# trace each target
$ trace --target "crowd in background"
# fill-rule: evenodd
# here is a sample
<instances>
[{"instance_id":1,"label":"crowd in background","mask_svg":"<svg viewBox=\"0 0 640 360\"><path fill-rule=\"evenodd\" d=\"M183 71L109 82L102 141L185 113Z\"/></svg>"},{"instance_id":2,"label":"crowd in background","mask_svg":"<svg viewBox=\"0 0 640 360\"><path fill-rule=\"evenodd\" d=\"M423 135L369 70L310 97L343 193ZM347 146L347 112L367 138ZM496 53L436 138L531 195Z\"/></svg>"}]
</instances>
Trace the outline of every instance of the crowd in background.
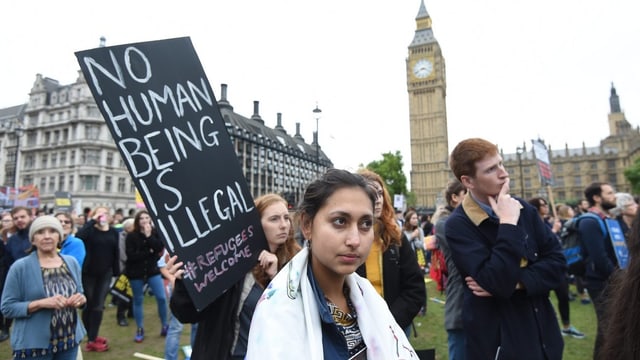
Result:
<instances>
[{"instance_id":1,"label":"crowd in background","mask_svg":"<svg viewBox=\"0 0 640 360\"><path fill-rule=\"evenodd\" d=\"M0 285L3 289L0 318L0 342L10 339L14 357L56 355L55 359L75 358L77 351L98 352L109 351L109 340L99 332L112 281L123 273L129 280L133 294L130 302L113 297L110 302L118 308L116 322L128 327L130 318L135 319L134 342L145 341L143 300L146 289L155 297L160 325L159 334L166 337L165 358L176 359L183 323L192 323L193 359L256 357L281 350L263 337L250 332L255 313L257 328L274 330L269 341L278 341L283 337L270 322L282 307L299 308L306 315L309 308L320 313L320 321L314 329L326 342L320 343L300 338L329 358L372 353L373 342L387 343L386 336L371 329L390 319L401 330L400 341L408 344L414 317L426 311L425 275L437 281L446 297L444 328L448 335L449 359L471 359L470 349L494 350L468 342L477 324L463 320L486 304L465 308L464 297L485 298L506 297L515 313L521 310L512 297L529 297L519 281L512 293L501 294L502 288L485 280L470 255L482 253L479 249L469 250L469 259L460 258L472 245L461 245L461 236L486 236L459 233L460 227L447 227L449 219L464 223L465 216L473 220L473 211L484 211L496 229L503 229L501 221L510 216L514 226L542 232L552 240L544 251L555 254L562 247L560 234L566 222L589 211L618 221L632 255L628 272L637 266L632 253L639 251L638 198L626 193L616 193L607 183L594 183L585 189L585 199L576 204L552 204L545 196L519 200L511 205L523 214L537 214L538 220L527 218L528 222L543 224L544 228L521 224L524 220L512 216L514 210L500 208L497 201L478 199L484 191L466 172L443 189L446 206L421 215L414 209L394 209L382 177L366 168L357 173L330 171L309 187L295 218L282 197L271 193L255 200L269 248L260 255L257 266L203 311L196 311L182 283L181 259L168 256L147 210L114 210L101 206L81 212L47 212L19 206L1 214ZM598 247L603 254L591 256L592 270L582 277L550 269L544 276L553 276L549 289L540 291L540 305L547 301L549 290L556 293L560 329L556 337L548 337L553 343L561 336L586 337L570 323L569 302L577 300L586 305L593 304L598 322L595 355L640 355L636 347L621 353L622 334L616 339L604 335L608 328L612 334L640 333L640 327L622 324L620 309L638 306L621 294L634 295L634 277L620 270L610 245L606 241ZM309 279L296 285L303 298L295 304L276 297L262 305L264 290L289 261ZM324 212L337 203L342 214L340 227L353 222L358 235L345 235L335 230L337 219L322 226ZM44 287L20 299L20 283L41 273ZM371 299L379 297L390 315L369 323L368 313L380 304ZM46 341L27 341L26 331L33 328L42 331ZM326 257L336 251L344 258L342 264ZM364 299L352 294L354 286L363 291ZM496 198L515 199L500 190ZM495 355L509 351L504 342ZM39 314L37 324L29 314L33 313ZM569 284L575 284L577 291L572 294ZM538 263L538 254L527 261ZM344 348L338 338L348 339ZM610 302L620 308L612 312ZM465 183L473 189L471 198ZM291 318L304 323L312 320ZM487 254L496 251L489 245ZM554 333L553 325L545 331ZM474 203L481 206L470 211ZM357 202L362 208L350 207ZM342 188L355 189L345 193Z\"/></svg>"}]
</instances>

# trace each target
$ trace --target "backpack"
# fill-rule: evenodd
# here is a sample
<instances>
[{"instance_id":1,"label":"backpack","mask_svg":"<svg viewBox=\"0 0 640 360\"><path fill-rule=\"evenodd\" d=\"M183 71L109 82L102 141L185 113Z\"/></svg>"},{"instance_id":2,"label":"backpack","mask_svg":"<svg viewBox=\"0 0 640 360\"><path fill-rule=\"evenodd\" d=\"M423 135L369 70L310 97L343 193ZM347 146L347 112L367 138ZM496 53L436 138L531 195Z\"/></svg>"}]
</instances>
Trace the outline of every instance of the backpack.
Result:
<instances>
[{"instance_id":1,"label":"backpack","mask_svg":"<svg viewBox=\"0 0 640 360\"><path fill-rule=\"evenodd\" d=\"M597 219L602 231L603 235L607 236L607 231L603 220L595 214L591 213L586 213L569 220L563 225L560 234L560 240L563 248L563 252L565 256L569 275L582 276L586 273L586 257L585 250L583 249L578 228L578 223L586 217Z\"/></svg>"}]
</instances>

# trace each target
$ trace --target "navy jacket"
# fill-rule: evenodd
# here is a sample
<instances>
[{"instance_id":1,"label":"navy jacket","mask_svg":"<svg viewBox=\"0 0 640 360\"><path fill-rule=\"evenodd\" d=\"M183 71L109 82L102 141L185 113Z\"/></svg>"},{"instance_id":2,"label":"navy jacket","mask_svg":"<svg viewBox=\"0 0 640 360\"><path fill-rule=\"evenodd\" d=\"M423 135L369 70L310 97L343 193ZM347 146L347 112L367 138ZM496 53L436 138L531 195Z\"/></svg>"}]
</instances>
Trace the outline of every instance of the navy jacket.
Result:
<instances>
[{"instance_id":1,"label":"navy jacket","mask_svg":"<svg viewBox=\"0 0 640 360\"><path fill-rule=\"evenodd\" d=\"M585 275L586 285L587 289L592 288L596 288L603 289L608 282L610 276L617 267L617 259L608 232L604 236L601 226L597 219L586 217L578 223L578 228L580 235L581 243L585 251L586 257L586 270ZM600 217L598 213L593 213L597 216Z\"/></svg>"},{"instance_id":2,"label":"navy jacket","mask_svg":"<svg viewBox=\"0 0 640 360\"><path fill-rule=\"evenodd\" d=\"M534 208L521 199L516 199L523 205L517 225L501 224L495 216L490 217L471 196L466 196L461 206L457 207L445 223L446 236L454 262L463 279L469 275L484 289L493 295L489 297L477 297L465 284L463 312L464 329L467 335L466 352L468 359L562 359L563 342L554 309L548 298L550 290L557 288L563 280L566 264L559 242L544 224Z\"/></svg>"}]
</instances>

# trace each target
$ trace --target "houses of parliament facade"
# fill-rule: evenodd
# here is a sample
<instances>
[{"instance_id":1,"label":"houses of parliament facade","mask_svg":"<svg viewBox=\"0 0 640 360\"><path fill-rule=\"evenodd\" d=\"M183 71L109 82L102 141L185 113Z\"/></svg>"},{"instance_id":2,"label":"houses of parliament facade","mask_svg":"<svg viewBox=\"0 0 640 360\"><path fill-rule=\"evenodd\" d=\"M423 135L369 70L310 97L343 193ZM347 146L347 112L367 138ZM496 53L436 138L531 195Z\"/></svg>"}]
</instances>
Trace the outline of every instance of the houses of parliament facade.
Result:
<instances>
[{"instance_id":1,"label":"houses of parliament facade","mask_svg":"<svg viewBox=\"0 0 640 360\"><path fill-rule=\"evenodd\" d=\"M406 61L407 81L410 109L411 189L416 196L418 206L433 208L444 205L443 191L449 180L454 178L448 166L449 149L448 144L446 105L446 80L445 63L441 48L434 36L429 15L422 0L416 20L415 35L408 48L408 56ZM624 172L640 155L640 130L631 126L621 109L619 97L612 83L608 121L609 135L596 146L589 147L585 145L579 148L548 148L553 178L552 194L556 202L576 203L584 197L584 190L591 182L608 182L619 192L631 192L631 186L624 176ZM511 179L510 188L512 194L526 199L535 196L549 197L546 186L542 185L531 146L524 144L514 153L500 152Z\"/></svg>"}]
</instances>

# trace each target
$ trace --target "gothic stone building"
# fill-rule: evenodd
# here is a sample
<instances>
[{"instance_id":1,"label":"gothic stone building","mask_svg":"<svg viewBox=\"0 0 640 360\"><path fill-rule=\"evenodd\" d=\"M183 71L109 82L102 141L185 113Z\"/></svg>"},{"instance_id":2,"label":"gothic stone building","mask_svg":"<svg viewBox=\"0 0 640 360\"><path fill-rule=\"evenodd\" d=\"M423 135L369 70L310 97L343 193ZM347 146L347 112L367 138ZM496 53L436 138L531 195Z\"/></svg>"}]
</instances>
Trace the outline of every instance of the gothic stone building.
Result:
<instances>
[{"instance_id":1,"label":"gothic stone building","mask_svg":"<svg viewBox=\"0 0 640 360\"><path fill-rule=\"evenodd\" d=\"M624 176L624 170L631 166L640 155L640 130L631 126L621 109L619 98L612 84L610 99L610 112L608 116L609 135L602 140L598 146L588 147L584 145L579 148L565 148L556 149L548 144L548 148L554 184L551 188L556 203L560 202L575 203L584 198L584 190L591 182L608 182L619 192L631 192L631 186ZM524 144L516 153L502 154L505 165L510 174L511 180L510 188L512 194L528 199L535 196L549 197L546 186L542 187L532 150Z\"/></svg>"}]
</instances>

